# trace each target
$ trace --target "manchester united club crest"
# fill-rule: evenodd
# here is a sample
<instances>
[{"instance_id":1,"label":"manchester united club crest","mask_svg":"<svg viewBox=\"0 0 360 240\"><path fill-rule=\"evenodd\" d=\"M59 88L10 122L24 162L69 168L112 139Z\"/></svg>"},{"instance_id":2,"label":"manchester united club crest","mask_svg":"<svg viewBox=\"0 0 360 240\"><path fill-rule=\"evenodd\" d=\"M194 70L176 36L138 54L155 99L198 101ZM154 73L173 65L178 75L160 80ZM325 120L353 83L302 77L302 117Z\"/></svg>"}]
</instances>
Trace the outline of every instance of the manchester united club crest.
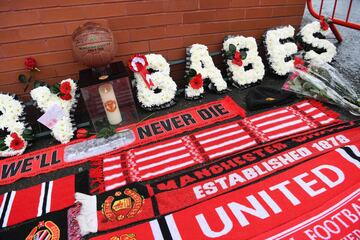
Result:
<instances>
[{"instance_id":1,"label":"manchester united club crest","mask_svg":"<svg viewBox=\"0 0 360 240\"><path fill-rule=\"evenodd\" d=\"M114 196L110 196L106 198L106 199L102 205L102 212L105 218L110 221L120 221L126 218L130 218L134 217L141 212L141 209L144 203L144 198L135 190L127 188L123 193L119 191L115 192Z\"/></svg>"},{"instance_id":2,"label":"manchester united club crest","mask_svg":"<svg viewBox=\"0 0 360 240\"><path fill-rule=\"evenodd\" d=\"M110 240L137 240L136 235L132 233L130 234L122 234L122 235L118 237L119 236L114 236L109 239Z\"/></svg>"},{"instance_id":3,"label":"manchester united club crest","mask_svg":"<svg viewBox=\"0 0 360 240\"><path fill-rule=\"evenodd\" d=\"M56 224L54 222L50 221L42 221L35 227L34 227L26 238L25 240L59 240L60 238L60 230Z\"/></svg>"},{"instance_id":4,"label":"manchester united club crest","mask_svg":"<svg viewBox=\"0 0 360 240\"><path fill-rule=\"evenodd\" d=\"M114 112L116 110L117 106L117 105L116 101L112 100L109 100L104 103L105 109L109 112Z\"/></svg>"}]
</instances>

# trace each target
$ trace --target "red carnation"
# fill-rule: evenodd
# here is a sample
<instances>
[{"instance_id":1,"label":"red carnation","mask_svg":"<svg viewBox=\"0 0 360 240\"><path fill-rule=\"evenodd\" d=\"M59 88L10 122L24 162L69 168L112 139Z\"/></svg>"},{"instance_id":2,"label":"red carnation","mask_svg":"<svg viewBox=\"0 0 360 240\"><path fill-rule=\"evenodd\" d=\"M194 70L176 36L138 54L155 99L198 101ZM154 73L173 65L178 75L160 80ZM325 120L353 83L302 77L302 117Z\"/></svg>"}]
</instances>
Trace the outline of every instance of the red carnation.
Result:
<instances>
[{"instance_id":1,"label":"red carnation","mask_svg":"<svg viewBox=\"0 0 360 240\"><path fill-rule=\"evenodd\" d=\"M194 89L200 89L203 85L203 81L202 76L200 73L196 75L190 80L190 86Z\"/></svg>"},{"instance_id":2,"label":"red carnation","mask_svg":"<svg viewBox=\"0 0 360 240\"><path fill-rule=\"evenodd\" d=\"M303 59L299 57L295 57L294 60L294 66L297 67L298 65L302 65L302 67L305 63Z\"/></svg>"},{"instance_id":3,"label":"red carnation","mask_svg":"<svg viewBox=\"0 0 360 240\"><path fill-rule=\"evenodd\" d=\"M60 97L62 100L66 100L67 101L72 99L72 96L69 94L63 94L65 95L61 95Z\"/></svg>"},{"instance_id":4,"label":"red carnation","mask_svg":"<svg viewBox=\"0 0 360 240\"><path fill-rule=\"evenodd\" d=\"M37 64L35 59L31 57L27 57L26 59L25 57L25 61L24 64L26 68L26 69L31 70L35 69Z\"/></svg>"},{"instance_id":5,"label":"red carnation","mask_svg":"<svg viewBox=\"0 0 360 240\"><path fill-rule=\"evenodd\" d=\"M78 129L76 133L76 137L79 139L83 138L87 138L89 135L89 133L87 129L81 128L79 129Z\"/></svg>"},{"instance_id":6,"label":"red carnation","mask_svg":"<svg viewBox=\"0 0 360 240\"><path fill-rule=\"evenodd\" d=\"M242 66L243 64L240 52L238 51L236 51L233 58L232 63L238 65L238 66Z\"/></svg>"},{"instance_id":7,"label":"red carnation","mask_svg":"<svg viewBox=\"0 0 360 240\"><path fill-rule=\"evenodd\" d=\"M19 150L23 149L25 145L25 141L18 136L17 133L12 133L10 136L13 138L11 142L10 143L10 148L14 150Z\"/></svg>"},{"instance_id":8,"label":"red carnation","mask_svg":"<svg viewBox=\"0 0 360 240\"><path fill-rule=\"evenodd\" d=\"M71 91L71 87L70 82L63 82L60 86L60 92L65 95L69 95Z\"/></svg>"}]
</instances>

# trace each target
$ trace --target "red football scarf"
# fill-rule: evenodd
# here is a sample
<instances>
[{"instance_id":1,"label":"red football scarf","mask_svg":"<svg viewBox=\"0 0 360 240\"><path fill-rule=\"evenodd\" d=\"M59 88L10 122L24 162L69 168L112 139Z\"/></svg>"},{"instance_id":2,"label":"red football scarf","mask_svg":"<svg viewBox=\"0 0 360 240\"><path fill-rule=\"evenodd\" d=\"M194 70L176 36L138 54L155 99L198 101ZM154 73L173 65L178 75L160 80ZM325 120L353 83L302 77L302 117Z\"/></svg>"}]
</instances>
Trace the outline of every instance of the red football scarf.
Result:
<instances>
[{"instance_id":1,"label":"red football scarf","mask_svg":"<svg viewBox=\"0 0 360 240\"><path fill-rule=\"evenodd\" d=\"M242 150L256 145L265 142L326 125L341 122L337 119L338 114L324 107L320 103L313 101L304 101L288 107L281 108L263 113L247 118L218 126L186 136L165 141L133 149L106 157L98 161L92 163L92 168L90 171L90 177L92 181L92 192L102 192L114 189L131 182L142 181L162 176L207 161L216 159Z\"/></svg>"},{"instance_id":2,"label":"red football scarf","mask_svg":"<svg viewBox=\"0 0 360 240\"><path fill-rule=\"evenodd\" d=\"M147 186L147 190L139 183L126 186L95 196L89 196L81 194L79 200L83 203L82 214L82 219L93 219L96 221L86 221L78 219L85 233L103 231L147 219L156 217L194 205L245 185L251 184L267 176L272 175L306 161L338 147L360 140L358 134L360 122L349 122L325 128L279 141L270 143L232 156L198 169L163 180L154 182ZM233 184L228 184L230 177ZM129 212L137 213L132 214L128 217Z\"/></svg>"},{"instance_id":3,"label":"red football scarf","mask_svg":"<svg viewBox=\"0 0 360 240\"><path fill-rule=\"evenodd\" d=\"M0 196L0 228L3 228L17 224L27 220L45 215L47 213L63 209L74 204L75 200L75 178L73 174L62 178L47 182L21 190L8 192Z\"/></svg>"},{"instance_id":4,"label":"red football scarf","mask_svg":"<svg viewBox=\"0 0 360 240\"><path fill-rule=\"evenodd\" d=\"M229 97L226 97L222 100L214 101L209 103L187 109L156 118L150 119L143 122L118 129L120 131L126 129L131 129L135 136L135 142L120 148L110 153L114 153L155 141L198 128L210 125L217 122L241 116L245 117L245 111L240 107ZM64 157L67 147L85 140L76 140L66 144L58 145L19 156L4 159L0 163L0 185L5 185L25 177L30 177L86 162L99 156L84 159L74 160L65 160Z\"/></svg>"},{"instance_id":5,"label":"red football scarf","mask_svg":"<svg viewBox=\"0 0 360 240\"><path fill-rule=\"evenodd\" d=\"M360 210L358 199L360 195L360 187L358 183L360 179L360 141L355 143L313 158L309 161L299 161L296 166L290 168L265 177L261 177L262 181L245 184L235 191L226 190L226 193L179 211L151 221L104 235L91 238L99 240L108 237L136 237L140 239L144 236L148 239L191 239L195 237L199 239L315 239L339 239L346 234L355 234L358 225ZM241 182L240 176L231 178L229 173L229 181L218 181L211 179L213 186L207 184L208 191L216 191L213 185L223 189L233 182ZM168 199L167 205L173 205L180 204L172 199ZM296 149L305 149L317 151L315 147L307 147L301 146ZM320 143L326 141L319 139L313 143Z\"/></svg>"}]
</instances>

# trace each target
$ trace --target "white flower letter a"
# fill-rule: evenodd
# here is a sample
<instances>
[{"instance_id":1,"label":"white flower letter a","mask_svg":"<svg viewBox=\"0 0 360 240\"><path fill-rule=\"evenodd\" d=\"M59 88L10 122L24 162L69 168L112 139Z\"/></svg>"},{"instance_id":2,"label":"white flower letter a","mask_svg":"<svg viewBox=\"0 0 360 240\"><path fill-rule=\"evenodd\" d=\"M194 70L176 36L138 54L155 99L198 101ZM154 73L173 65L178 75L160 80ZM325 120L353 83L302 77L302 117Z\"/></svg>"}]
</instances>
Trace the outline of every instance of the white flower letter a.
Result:
<instances>
[{"instance_id":1,"label":"white flower letter a","mask_svg":"<svg viewBox=\"0 0 360 240\"><path fill-rule=\"evenodd\" d=\"M215 65L210 55L209 54L208 49L205 45L199 44L192 44L187 50L188 57L187 58L187 69L194 69L197 73L202 75L202 79L208 79L210 80L214 90L217 92L221 92L227 89L227 85L226 81L222 78L221 72ZM193 89L190 85L186 86L185 93L187 98L192 98L200 96L204 90L202 86L200 89Z\"/></svg>"}]
</instances>

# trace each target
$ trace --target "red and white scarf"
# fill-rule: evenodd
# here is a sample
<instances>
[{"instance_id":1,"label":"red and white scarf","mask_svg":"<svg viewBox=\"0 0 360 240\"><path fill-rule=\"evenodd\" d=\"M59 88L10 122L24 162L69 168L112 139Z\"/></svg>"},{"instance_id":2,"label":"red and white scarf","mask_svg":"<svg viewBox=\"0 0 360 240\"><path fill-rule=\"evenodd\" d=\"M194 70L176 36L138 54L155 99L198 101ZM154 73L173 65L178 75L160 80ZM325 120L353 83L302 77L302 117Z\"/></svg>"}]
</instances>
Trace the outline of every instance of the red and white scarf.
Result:
<instances>
[{"instance_id":1,"label":"red and white scarf","mask_svg":"<svg viewBox=\"0 0 360 240\"><path fill-rule=\"evenodd\" d=\"M348 122L315 130L305 134L300 134L277 141L273 141L255 148L236 154L177 175L153 181L145 187L142 183L135 183L95 196L89 196L79 193L77 198L83 205L78 221L84 233L103 231L150 219L157 218L176 211L185 211L193 206L203 206L197 209L207 209L206 203L225 194L231 194L235 190L256 184L262 179L269 178L276 181L278 177L272 177L278 174L287 173L306 163L311 159L319 158L322 164L327 164L328 158L321 155L343 146L360 142L360 137L357 133L360 129L360 122ZM344 164L345 168L354 173L353 162L349 165ZM360 154L355 151L355 157ZM222 199L216 203L222 203ZM88 222L87 219L94 219Z\"/></svg>"},{"instance_id":2,"label":"red and white scarf","mask_svg":"<svg viewBox=\"0 0 360 240\"><path fill-rule=\"evenodd\" d=\"M90 174L92 189L92 193L112 190L131 182L148 180L181 170L200 163L213 160L231 154L238 152L244 149L256 146L257 144L267 142L272 140L339 122L338 114L326 108L318 102L314 101L305 101L286 107L258 114L250 117L207 129L190 135L156 143L147 146L135 148L120 153L105 157L97 161L92 162L92 168Z\"/></svg>"},{"instance_id":3,"label":"red and white scarf","mask_svg":"<svg viewBox=\"0 0 360 240\"><path fill-rule=\"evenodd\" d=\"M6 192L0 196L0 228L3 228L17 224L30 219L42 216L48 213L66 208L74 204L75 200L75 178L73 174L62 178L46 182L21 190Z\"/></svg>"}]
</instances>

